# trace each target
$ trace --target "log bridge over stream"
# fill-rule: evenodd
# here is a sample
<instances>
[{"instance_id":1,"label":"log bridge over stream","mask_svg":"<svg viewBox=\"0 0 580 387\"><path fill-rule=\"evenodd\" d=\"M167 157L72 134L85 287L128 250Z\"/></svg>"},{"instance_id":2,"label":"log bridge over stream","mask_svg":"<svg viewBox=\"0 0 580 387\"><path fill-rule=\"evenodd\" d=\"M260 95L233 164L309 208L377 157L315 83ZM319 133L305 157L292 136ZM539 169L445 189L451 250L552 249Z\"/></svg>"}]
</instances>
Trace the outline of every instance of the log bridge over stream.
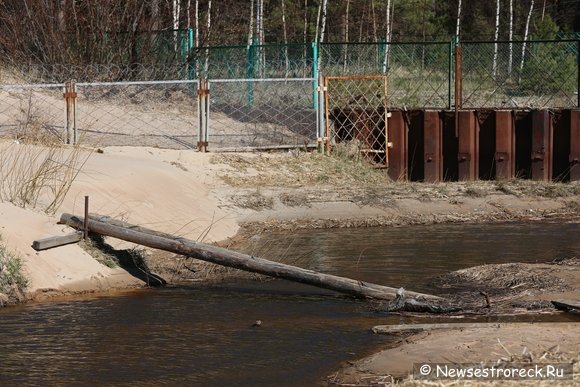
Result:
<instances>
[{"instance_id":1,"label":"log bridge over stream","mask_svg":"<svg viewBox=\"0 0 580 387\"><path fill-rule=\"evenodd\" d=\"M141 245L174 253L224 266L314 286L335 291L362 299L393 300L397 298L399 289L318 272L264 259L219 247L152 230L112 219L108 217L94 214L85 218L65 213L60 217L60 223L68 225L80 231L112 237ZM405 297L436 303L443 301L441 297L409 291L404 291ZM48 238L51 240L37 241L33 243L38 250L59 245L55 238ZM81 235L79 232L76 237L63 236L60 245L80 240Z\"/></svg>"}]
</instances>

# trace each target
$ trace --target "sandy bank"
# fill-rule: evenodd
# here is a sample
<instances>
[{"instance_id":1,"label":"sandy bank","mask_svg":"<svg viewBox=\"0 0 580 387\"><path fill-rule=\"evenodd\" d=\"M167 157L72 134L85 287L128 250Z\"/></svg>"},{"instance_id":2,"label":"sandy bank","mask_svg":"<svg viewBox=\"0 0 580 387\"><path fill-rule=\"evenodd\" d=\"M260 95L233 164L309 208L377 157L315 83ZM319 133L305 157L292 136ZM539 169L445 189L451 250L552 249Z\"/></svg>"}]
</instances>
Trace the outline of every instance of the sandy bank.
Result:
<instances>
[{"instance_id":1,"label":"sandy bank","mask_svg":"<svg viewBox=\"0 0 580 387\"><path fill-rule=\"evenodd\" d=\"M520 181L430 184L389 182L384 173L367 167L364 163L336 157L328 158L315 153L237 154L216 154L146 148L112 147L92 152L54 216L49 216L37 209L21 209L7 202L0 203L0 233L4 243L23 258L26 273L30 280L29 293L102 291L115 287L143 286L143 282L129 275L123 269L106 267L91 257L76 244L41 252L34 251L31 246L33 240L72 232L67 227L56 225L61 212L83 214L84 195L90 195L90 211L161 231L207 242L223 241L236 235L242 225L246 233L257 233L271 228L336 227L523 219L538 219L557 216L575 216L580 205L578 184L537 183ZM22 145L2 142L4 153ZM156 261L158 268L165 262L172 266L177 265L165 256ZM117 248L132 247L127 244L109 240ZM38 208L49 199L41 196Z\"/></svg>"}]
</instances>

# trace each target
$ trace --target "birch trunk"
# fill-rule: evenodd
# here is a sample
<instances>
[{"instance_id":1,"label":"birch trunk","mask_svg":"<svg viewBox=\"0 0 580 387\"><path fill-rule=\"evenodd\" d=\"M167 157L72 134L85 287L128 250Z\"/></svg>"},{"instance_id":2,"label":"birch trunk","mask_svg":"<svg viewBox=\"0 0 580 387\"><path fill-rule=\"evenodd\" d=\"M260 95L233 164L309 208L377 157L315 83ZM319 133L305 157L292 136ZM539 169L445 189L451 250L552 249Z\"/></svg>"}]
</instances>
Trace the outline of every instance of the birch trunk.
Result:
<instances>
[{"instance_id":1,"label":"birch trunk","mask_svg":"<svg viewBox=\"0 0 580 387\"><path fill-rule=\"evenodd\" d=\"M321 31L320 42L323 43L324 41L325 31L327 15L327 0L323 0L322 17L321 27Z\"/></svg>"},{"instance_id":2,"label":"birch trunk","mask_svg":"<svg viewBox=\"0 0 580 387\"><path fill-rule=\"evenodd\" d=\"M493 79L496 80L497 74L497 69L498 47L499 28L500 12L500 0L496 0L496 10L495 31L494 40L495 42L494 47L493 66L492 71L493 75Z\"/></svg>"},{"instance_id":3,"label":"birch trunk","mask_svg":"<svg viewBox=\"0 0 580 387\"><path fill-rule=\"evenodd\" d=\"M290 66L288 54L288 45L287 32L285 4L285 0L281 0L282 16L283 32L284 46L285 68L285 76L288 77L289 73Z\"/></svg>"},{"instance_id":4,"label":"birch trunk","mask_svg":"<svg viewBox=\"0 0 580 387\"><path fill-rule=\"evenodd\" d=\"M347 71L346 70L348 59L348 53L349 31L349 27L350 5L350 0L347 0L346 5L346 11L344 27L344 41L346 44L344 45L343 62L343 71Z\"/></svg>"},{"instance_id":5,"label":"birch trunk","mask_svg":"<svg viewBox=\"0 0 580 387\"><path fill-rule=\"evenodd\" d=\"M525 58L526 42L528 38L529 26L533 10L534 4L534 0L531 0L530 8L527 16L524 35L524 40L522 46L521 59L518 79L518 83L522 82L521 81Z\"/></svg>"},{"instance_id":6,"label":"birch trunk","mask_svg":"<svg viewBox=\"0 0 580 387\"><path fill-rule=\"evenodd\" d=\"M456 37L458 38L460 34L460 24L461 16L462 0L459 0L458 5L457 15L456 24Z\"/></svg>"},{"instance_id":7,"label":"birch trunk","mask_svg":"<svg viewBox=\"0 0 580 387\"><path fill-rule=\"evenodd\" d=\"M512 72L513 60L513 45L512 41L513 37L513 0L510 0L509 5L510 8L509 13L509 38L508 36L509 44L509 49L508 70L508 76L510 76Z\"/></svg>"},{"instance_id":8,"label":"birch trunk","mask_svg":"<svg viewBox=\"0 0 580 387\"><path fill-rule=\"evenodd\" d=\"M248 34L247 45L250 46L253 44L254 27L253 22L254 24L254 0L250 0L250 16L249 21Z\"/></svg>"},{"instance_id":9,"label":"birch trunk","mask_svg":"<svg viewBox=\"0 0 580 387\"><path fill-rule=\"evenodd\" d=\"M386 18L385 16L386 22L386 31L385 42L386 40L385 55L383 61L383 74L386 74L387 72L389 60L390 43L391 37L391 27L392 29L391 20L391 0L387 0ZM393 2L393 8L394 6L394 0Z\"/></svg>"},{"instance_id":10,"label":"birch trunk","mask_svg":"<svg viewBox=\"0 0 580 387\"><path fill-rule=\"evenodd\" d=\"M179 27L180 5L180 1L178 0L173 0L172 19L172 25L174 32L174 49L177 56L178 53L178 31Z\"/></svg>"},{"instance_id":11,"label":"birch trunk","mask_svg":"<svg viewBox=\"0 0 580 387\"><path fill-rule=\"evenodd\" d=\"M208 0L208 6L206 19L207 23L207 36L206 47L209 46L210 42L211 32L211 10L212 0ZM208 77L209 63L209 50L210 49L206 48L205 53L205 57L204 74L206 78Z\"/></svg>"}]
</instances>

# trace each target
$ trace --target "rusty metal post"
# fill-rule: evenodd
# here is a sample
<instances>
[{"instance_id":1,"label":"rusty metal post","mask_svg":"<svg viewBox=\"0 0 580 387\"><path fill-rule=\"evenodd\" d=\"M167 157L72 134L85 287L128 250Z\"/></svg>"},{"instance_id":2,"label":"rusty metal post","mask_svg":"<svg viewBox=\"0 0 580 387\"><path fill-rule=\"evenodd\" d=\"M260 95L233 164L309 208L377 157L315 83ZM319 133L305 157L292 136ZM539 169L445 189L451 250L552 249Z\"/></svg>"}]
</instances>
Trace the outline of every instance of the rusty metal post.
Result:
<instances>
[{"instance_id":1,"label":"rusty metal post","mask_svg":"<svg viewBox=\"0 0 580 387\"><path fill-rule=\"evenodd\" d=\"M88 237L88 228L89 210L89 195L85 196L84 216L83 233L83 238L85 241Z\"/></svg>"},{"instance_id":2,"label":"rusty metal post","mask_svg":"<svg viewBox=\"0 0 580 387\"><path fill-rule=\"evenodd\" d=\"M580 110L572 110L570 120L570 154L569 158L570 164L570 181L580 181Z\"/></svg>"},{"instance_id":3,"label":"rusty metal post","mask_svg":"<svg viewBox=\"0 0 580 387\"><path fill-rule=\"evenodd\" d=\"M541 180L548 181L552 179L552 162L553 140L553 126L549 110L538 110L532 112L532 164L531 171L533 180Z\"/></svg>"},{"instance_id":4,"label":"rusty metal post","mask_svg":"<svg viewBox=\"0 0 580 387\"><path fill-rule=\"evenodd\" d=\"M205 79L200 79L199 83L198 96L198 103L199 125L199 139L197 145L198 151L203 152L203 153L207 152L208 142L207 132L208 124L208 115L207 117L208 108L207 104L209 100L209 94L208 85Z\"/></svg>"},{"instance_id":5,"label":"rusty metal post","mask_svg":"<svg viewBox=\"0 0 580 387\"><path fill-rule=\"evenodd\" d=\"M479 167L479 153L478 122L474 111L460 111L458 115L458 177L459 181L470 181L478 179Z\"/></svg>"},{"instance_id":6,"label":"rusty metal post","mask_svg":"<svg viewBox=\"0 0 580 387\"><path fill-rule=\"evenodd\" d=\"M388 119L388 125L387 129L389 142L387 144L387 148L389 164L388 169L388 174L391 179L395 181L404 181L408 179L407 173L408 171L408 130L406 122L403 115L403 112L399 110L390 112L391 115Z\"/></svg>"},{"instance_id":7,"label":"rusty metal post","mask_svg":"<svg viewBox=\"0 0 580 387\"><path fill-rule=\"evenodd\" d=\"M495 176L496 179L512 179L515 175L515 119L512 111L499 110L495 112L495 130L496 136L495 163L496 167Z\"/></svg>"},{"instance_id":8,"label":"rusty metal post","mask_svg":"<svg viewBox=\"0 0 580 387\"><path fill-rule=\"evenodd\" d=\"M65 138L65 144L77 144L76 118L76 99L77 95L76 90L76 83L74 80L70 80L65 83L64 97L66 106Z\"/></svg>"},{"instance_id":9,"label":"rusty metal post","mask_svg":"<svg viewBox=\"0 0 580 387\"><path fill-rule=\"evenodd\" d=\"M434 183L442 181L443 166L442 157L442 135L440 115L438 111L424 111L423 121L424 141L424 181L430 183Z\"/></svg>"}]
</instances>

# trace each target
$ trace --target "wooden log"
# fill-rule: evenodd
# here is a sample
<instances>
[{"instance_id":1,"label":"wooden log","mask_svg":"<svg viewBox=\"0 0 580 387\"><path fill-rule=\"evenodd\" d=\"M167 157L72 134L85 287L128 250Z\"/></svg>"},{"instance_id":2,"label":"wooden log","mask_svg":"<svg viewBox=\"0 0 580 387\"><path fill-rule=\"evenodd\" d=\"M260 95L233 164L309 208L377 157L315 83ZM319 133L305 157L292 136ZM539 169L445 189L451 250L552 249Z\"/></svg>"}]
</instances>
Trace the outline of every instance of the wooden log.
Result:
<instances>
[{"instance_id":1,"label":"wooden log","mask_svg":"<svg viewBox=\"0 0 580 387\"><path fill-rule=\"evenodd\" d=\"M580 300L562 299L558 300L555 300L551 301L555 308L562 311L576 313L576 314L580 313Z\"/></svg>"},{"instance_id":2,"label":"wooden log","mask_svg":"<svg viewBox=\"0 0 580 387\"><path fill-rule=\"evenodd\" d=\"M121 224L106 217L96 216L89 217L88 228L90 232L112 237L153 248L171 252L224 266L306 284L339 292L359 298L370 299L391 300L396 297L397 289L342 277L326 274L260 258L214 246L150 230L125 223ZM80 230L83 228L84 218L65 213L60 217L60 222ZM412 292L404 293L409 297L420 297L427 300L442 301L443 299L436 296Z\"/></svg>"},{"instance_id":3,"label":"wooden log","mask_svg":"<svg viewBox=\"0 0 580 387\"><path fill-rule=\"evenodd\" d=\"M425 331L439 329L469 329L492 328L498 328L510 326L510 327L517 326L528 326L540 324L544 326L555 326L563 329L577 326L573 323L562 322L564 323L544 322L528 323L524 322L520 323L511 323L507 322L505 323L445 323L423 324L411 324L389 325L380 325L372 328L373 333L378 334L389 334L410 331Z\"/></svg>"},{"instance_id":4,"label":"wooden log","mask_svg":"<svg viewBox=\"0 0 580 387\"><path fill-rule=\"evenodd\" d=\"M61 246L73 243L79 242L82 238L82 233L76 231L75 233L63 236L55 236L33 241L32 246L36 251L39 251Z\"/></svg>"}]
</instances>

